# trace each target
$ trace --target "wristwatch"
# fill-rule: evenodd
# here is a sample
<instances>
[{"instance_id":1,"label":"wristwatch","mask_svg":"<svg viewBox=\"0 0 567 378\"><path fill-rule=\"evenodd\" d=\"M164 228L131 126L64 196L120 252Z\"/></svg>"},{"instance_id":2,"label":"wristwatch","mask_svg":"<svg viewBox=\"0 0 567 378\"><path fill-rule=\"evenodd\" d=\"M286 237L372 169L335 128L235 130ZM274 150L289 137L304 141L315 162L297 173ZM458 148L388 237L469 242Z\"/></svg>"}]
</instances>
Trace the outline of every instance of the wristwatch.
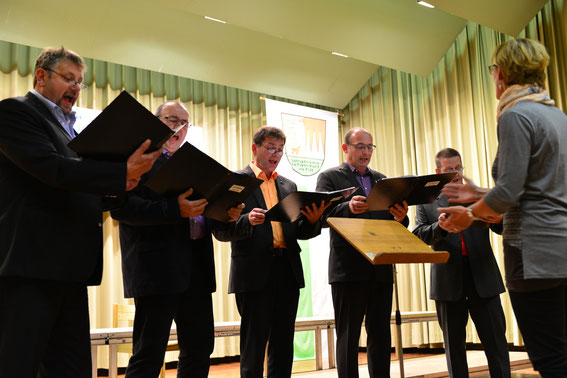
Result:
<instances>
[{"instance_id":1,"label":"wristwatch","mask_svg":"<svg viewBox=\"0 0 567 378\"><path fill-rule=\"evenodd\" d=\"M470 219L474 221L479 220L479 218L477 218L474 214L472 210L473 209L469 207L465 208L467 209L467 215L468 215Z\"/></svg>"}]
</instances>

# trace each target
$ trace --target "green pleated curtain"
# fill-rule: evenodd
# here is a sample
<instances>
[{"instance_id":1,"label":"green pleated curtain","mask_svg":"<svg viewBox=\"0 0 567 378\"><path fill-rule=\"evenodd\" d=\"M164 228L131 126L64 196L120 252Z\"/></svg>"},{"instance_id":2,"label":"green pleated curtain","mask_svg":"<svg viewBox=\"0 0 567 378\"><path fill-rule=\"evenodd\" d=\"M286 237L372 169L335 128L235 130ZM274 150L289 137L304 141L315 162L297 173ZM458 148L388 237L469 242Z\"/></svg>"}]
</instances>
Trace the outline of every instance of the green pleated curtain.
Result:
<instances>
[{"instance_id":1,"label":"green pleated curtain","mask_svg":"<svg viewBox=\"0 0 567 378\"><path fill-rule=\"evenodd\" d=\"M372 132L377 149L371 162L371 167L389 176L434 174L435 167L434 156L441 148L452 147L461 152L466 175L482 186L487 187L492 186L491 167L497 148L496 123L496 111L497 101L491 75L488 71L493 50L498 45L511 37L471 22L458 37L429 77L421 77L382 67L378 69L343 110L344 118L340 125L341 135L353 127L362 126ZM560 109L567 110L567 31L566 27L567 13L564 0L550 0L519 36L540 40L547 48L552 58L548 69L548 91ZM398 274L400 290L400 306L403 311L434 310L434 303L427 300L429 280L429 265L398 265ZM433 343L438 340L438 324L430 324L429 329L420 334L419 324L404 333L404 345L415 345L422 336L424 341ZM509 341L517 345L522 343L507 293L501 296L507 321L507 336ZM492 242L503 274L503 259L500 237L494 236ZM467 328L467 341L480 342L470 322ZM411 229L413 225L414 210L410 207Z\"/></svg>"},{"instance_id":2,"label":"green pleated curtain","mask_svg":"<svg viewBox=\"0 0 567 378\"><path fill-rule=\"evenodd\" d=\"M87 69L83 82L89 86L82 92L76 106L102 110L123 90L128 91L152 112L165 100L178 99L185 103L191 115L192 124L202 128L206 152L231 170L241 169L252 160L251 145L254 131L266 123L265 103L260 96L273 99L333 111L337 109L291 100L186 78L85 58ZM117 223L105 213L104 220L104 273L102 285L89 288L89 302L92 328L108 328L112 326L112 304L134 303L123 298L120 252ZM0 41L0 99L24 95L32 88L34 63L43 49ZM215 240L215 253L217 284L218 289L213 298L215 320L220 322L239 320L233 296L227 294L230 260L230 247L228 243L220 243ZM217 338L213 357L235 356L239 354L238 338ZM99 354L100 367L107 367L107 354L103 350ZM126 366L128 355L119 354L119 366ZM176 352L169 352L166 360L176 359Z\"/></svg>"},{"instance_id":3,"label":"green pleated curtain","mask_svg":"<svg viewBox=\"0 0 567 378\"><path fill-rule=\"evenodd\" d=\"M465 174L483 186L491 186L490 167L496 150L495 91L487 68L494 47L509 37L473 23L469 23L430 76L425 78L382 67L378 69L344 109L340 124L340 137L351 127L363 126L373 134L377 148L370 166L389 176L433 173L435 168L433 157L439 149L450 146L462 152ZM86 58L85 82L90 87L80 95L78 106L101 110L125 88L152 112L164 100L179 99L186 104L191 114L193 124L202 127L206 152L230 169L241 169L251 160L251 138L254 131L266 122L265 106L258 93ZM542 41L548 49L552 59L548 72L548 89L560 108L567 109L566 41L567 35L565 24L567 16L564 0L551 0L521 34ZM89 289L92 328L111 327L112 303L129 303L123 298L119 246L116 223L106 215L104 224L105 246L105 261L103 283L98 287ZM0 41L0 99L24 95L32 86L33 64L42 49ZM397 266L401 311L421 311L434 310L434 303L428 299L429 267L426 263ZM229 245L215 241L215 255L218 291L214 294L215 321L230 321L239 319L232 295L227 295L230 254ZM417 324L403 325L403 344L408 347L441 346L442 337L437 324ZM517 329L507 294L503 294L502 299L507 319L507 335L509 342L519 345L523 342ZM237 338L217 338L213 357L239 355ZM499 237L493 240L498 261L502 267L502 254ZM467 329L467 342L480 342L470 324ZM335 111L325 107L269 96L273 99ZM100 367L106 367L105 353L100 351ZM122 356L119 366L125 366L127 360Z\"/></svg>"}]
</instances>

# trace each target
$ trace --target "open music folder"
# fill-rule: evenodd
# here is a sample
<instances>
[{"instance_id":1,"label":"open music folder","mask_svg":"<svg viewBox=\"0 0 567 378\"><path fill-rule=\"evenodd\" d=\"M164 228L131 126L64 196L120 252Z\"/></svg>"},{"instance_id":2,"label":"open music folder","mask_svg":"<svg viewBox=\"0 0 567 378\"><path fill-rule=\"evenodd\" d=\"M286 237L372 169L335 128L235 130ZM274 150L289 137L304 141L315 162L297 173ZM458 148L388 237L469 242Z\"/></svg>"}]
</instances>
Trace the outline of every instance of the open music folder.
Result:
<instances>
[{"instance_id":1,"label":"open music folder","mask_svg":"<svg viewBox=\"0 0 567 378\"><path fill-rule=\"evenodd\" d=\"M151 140L151 145L147 151L150 152L160 148L166 141L180 129L172 130L128 93L123 91L79 134L67 145L81 156L116 161L124 161L147 139Z\"/></svg>"},{"instance_id":2,"label":"open music folder","mask_svg":"<svg viewBox=\"0 0 567 378\"><path fill-rule=\"evenodd\" d=\"M321 201L332 202L348 197L355 192L358 187L351 187L330 192L316 192L298 191L290 193L269 210L265 214L266 220L272 221L289 222L295 222L301 215L301 209L303 209L307 206L311 206L314 202L318 206L320 205Z\"/></svg>"},{"instance_id":3,"label":"open music folder","mask_svg":"<svg viewBox=\"0 0 567 378\"><path fill-rule=\"evenodd\" d=\"M387 210L396 203L402 203L405 199L409 205L427 204L433 202L439 195L444 185L450 182L457 173L446 173L418 176L407 176L391 178L385 178L377 181L371 191L367 198L368 211L379 210Z\"/></svg>"},{"instance_id":4,"label":"open music folder","mask_svg":"<svg viewBox=\"0 0 567 378\"><path fill-rule=\"evenodd\" d=\"M332 217L327 219L328 224L344 238L368 260L374 265L383 264L414 263L446 263L449 257L449 252L435 251L397 221L354 218L342 218Z\"/></svg>"},{"instance_id":5,"label":"open music folder","mask_svg":"<svg viewBox=\"0 0 567 378\"><path fill-rule=\"evenodd\" d=\"M231 171L215 160L186 141L159 170L144 184L153 191L159 194L181 194L190 188L194 191L190 199L206 198L208 202L203 214L206 217L225 222L228 221L227 210L245 201L262 182L260 179Z\"/></svg>"}]
</instances>

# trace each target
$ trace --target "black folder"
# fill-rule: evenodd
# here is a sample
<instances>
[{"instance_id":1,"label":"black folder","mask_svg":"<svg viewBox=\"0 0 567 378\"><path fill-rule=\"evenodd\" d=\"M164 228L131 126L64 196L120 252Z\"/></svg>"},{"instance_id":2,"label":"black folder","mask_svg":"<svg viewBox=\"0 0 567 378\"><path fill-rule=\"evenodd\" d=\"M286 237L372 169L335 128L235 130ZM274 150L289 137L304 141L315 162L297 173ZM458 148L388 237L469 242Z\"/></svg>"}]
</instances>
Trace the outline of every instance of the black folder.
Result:
<instances>
[{"instance_id":1,"label":"black folder","mask_svg":"<svg viewBox=\"0 0 567 378\"><path fill-rule=\"evenodd\" d=\"M387 210L396 203L402 203L405 199L409 205L414 205L430 203L434 201L439 195L444 185L450 182L457 173L447 173L419 176L408 176L392 178L385 178L377 181L367 198L368 210Z\"/></svg>"},{"instance_id":2,"label":"black folder","mask_svg":"<svg viewBox=\"0 0 567 378\"><path fill-rule=\"evenodd\" d=\"M67 145L81 156L112 161L124 161L147 139L152 140L148 152L158 150L177 130L172 130L129 94L125 90L113 100L87 127Z\"/></svg>"},{"instance_id":3,"label":"black folder","mask_svg":"<svg viewBox=\"0 0 567 378\"><path fill-rule=\"evenodd\" d=\"M330 192L314 192L298 191L290 193L269 210L265 215L267 221L293 222L301 216L300 210L314 203L318 206L320 205L321 201L330 202L334 202L343 198L346 198L356 191L357 187L351 187Z\"/></svg>"},{"instance_id":4,"label":"black folder","mask_svg":"<svg viewBox=\"0 0 567 378\"><path fill-rule=\"evenodd\" d=\"M163 167L144 184L153 191L159 194L180 194L192 187L194 192L189 199L206 198L208 202L203 214L206 217L225 222L229 219L227 210L245 201L263 181L252 176L236 173L231 171L186 141L163 166Z\"/></svg>"}]
</instances>

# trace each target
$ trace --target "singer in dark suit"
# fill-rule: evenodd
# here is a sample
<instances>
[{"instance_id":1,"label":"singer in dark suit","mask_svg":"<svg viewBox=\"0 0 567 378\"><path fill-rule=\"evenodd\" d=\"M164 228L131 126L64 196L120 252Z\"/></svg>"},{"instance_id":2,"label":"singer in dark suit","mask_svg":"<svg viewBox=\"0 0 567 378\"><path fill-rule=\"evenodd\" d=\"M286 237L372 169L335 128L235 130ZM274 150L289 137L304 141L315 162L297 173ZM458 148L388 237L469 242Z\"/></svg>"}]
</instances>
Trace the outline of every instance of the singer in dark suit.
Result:
<instances>
[{"instance_id":1,"label":"singer in dark suit","mask_svg":"<svg viewBox=\"0 0 567 378\"><path fill-rule=\"evenodd\" d=\"M390 326L393 286L393 274L391 265L373 265L332 228L330 234L329 281L331 285L337 335L337 369L339 378L358 378L358 348L362 323L364 318L367 335L368 365L370 377L389 377L391 346ZM397 204L388 211L367 211L366 198L377 180L384 178L382 174L367 167L375 147L371 134L361 127L347 131L342 148L346 155L346 162L338 167L329 169L318 176L317 191L332 191L354 186L360 187L353 195L326 211L322 218L335 217L396 220L407 226L409 222L407 215L407 203Z\"/></svg>"},{"instance_id":2,"label":"singer in dark suit","mask_svg":"<svg viewBox=\"0 0 567 378\"><path fill-rule=\"evenodd\" d=\"M72 108L80 93L85 65L81 57L63 48L44 50L37 59L34 74L34 89L24 97L6 99L0 103L0 378L73 377L91 377L91 361L87 286L100 284L102 273L102 216L104 195L118 195L135 186L141 175L150 169L156 156L142 154L149 144L145 144L125 162L119 163L80 159L67 145L75 135L73 128L75 117Z\"/></svg>"},{"instance_id":3,"label":"singer in dark suit","mask_svg":"<svg viewBox=\"0 0 567 378\"><path fill-rule=\"evenodd\" d=\"M231 241L231 261L229 287L229 293L235 293L237 306L241 317L240 340L240 352L241 376L245 378L261 378L266 345L268 341L268 377L290 377L292 368L294 327L298 304L299 290L305 286L298 239L308 239L321 233L319 219L325 207L322 203L319 207L314 204L301 212L305 215L293 223L285 223L265 221L265 212L288 194L297 190L296 185L291 181L277 174L275 170L283 154L285 135L280 128L264 126L254 133L252 149L255 161L239 172L265 180L245 202L245 207L239 219L223 230L214 230L215 237L223 241Z\"/></svg>"},{"instance_id":4,"label":"singer in dark suit","mask_svg":"<svg viewBox=\"0 0 567 378\"><path fill-rule=\"evenodd\" d=\"M491 377L510 377L510 365L507 342L505 334L506 326L499 295L505 291L501 275L490 244L488 224L479 221L475 226L457 233L449 232L439 220L445 217L438 212L437 208L449 206L449 198L442 195L434 203L417 206L414 234L437 250L450 252L450 258L446 264L431 264L431 287L430 298L435 301L439 324L442 329L449 375L457 378L469 376L466 354L466 326L470 314L486 354ZM436 156L437 173L457 172L453 182L461 182L463 168L460 154L452 148L447 148L438 152ZM502 229L501 224L493 224L489 227L494 231L500 233Z\"/></svg>"},{"instance_id":5,"label":"singer in dark suit","mask_svg":"<svg viewBox=\"0 0 567 378\"><path fill-rule=\"evenodd\" d=\"M119 222L123 280L125 297L134 298L136 307L133 332L133 353L126 371L127 378L158 377L163 362L173 320L176 324L179 348L178 377L204 378L208 376L211 355L214 347L214 327L212 295L216 288L213 246L209 220L201 215L207 204L205 199L188 200L193 190L189 189L180 195L158 195L143 185L166 163L168 158L176 152L184 141L189 123L189 113L183 103L176 101L169 101L160 105L155 113L170 129L185 126L165 143L163 151L151 171L142 177L140 186L128 194L125 204L120 208L112 212L112 217ZM242 207L228 210L228 216L235 220L240 214Z\"/></svg>"}]
</instances>

